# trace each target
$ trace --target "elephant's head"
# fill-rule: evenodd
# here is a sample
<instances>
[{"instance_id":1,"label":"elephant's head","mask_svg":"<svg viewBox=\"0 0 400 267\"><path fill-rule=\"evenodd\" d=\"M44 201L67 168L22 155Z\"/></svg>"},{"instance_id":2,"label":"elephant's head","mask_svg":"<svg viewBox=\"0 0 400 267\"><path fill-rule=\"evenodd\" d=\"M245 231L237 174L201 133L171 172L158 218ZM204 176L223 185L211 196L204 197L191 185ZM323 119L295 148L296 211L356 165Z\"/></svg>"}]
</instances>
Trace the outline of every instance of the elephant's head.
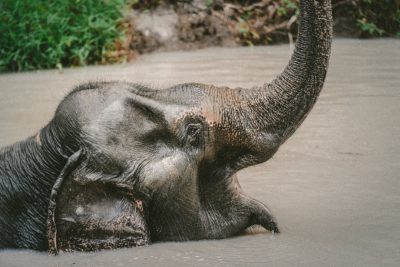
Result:
<instances>
[{"instance_id":1,"label":"elephant's head","mask_svg":"<svg viewBox=\"0 0 400 267\"><path fill-rule=\"evenodd\" d=\"M54 142L61 144L58 149L71 157L53 188L49 213L49 239L51 249L69 249L90 250L147 244L151 241L166 240L187 240L221 238L236 235L251 225L258 224L271 231L279 232L276 222L266 206L246 195L241 189L235 175L238 170L268 160L303 121L315 102L324 82L330 50L331 36L331 19L330 0L315 1L301 1L301 23L298 42L291 60L284 72L269 84L250 89L232 89L196 84L184 84L161 90L152 90L139 85L119 82L93 83L78 87L67 96L59 106L54 118L48 126Z\"/></svg>"}]
</instances>

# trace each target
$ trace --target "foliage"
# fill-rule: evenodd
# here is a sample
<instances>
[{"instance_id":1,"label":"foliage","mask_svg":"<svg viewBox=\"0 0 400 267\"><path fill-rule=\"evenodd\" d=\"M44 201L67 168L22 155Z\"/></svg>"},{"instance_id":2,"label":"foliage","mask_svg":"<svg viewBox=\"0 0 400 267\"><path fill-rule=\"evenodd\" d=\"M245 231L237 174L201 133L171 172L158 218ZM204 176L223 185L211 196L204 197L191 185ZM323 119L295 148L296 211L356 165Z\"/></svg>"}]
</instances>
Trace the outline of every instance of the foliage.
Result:
<instances>
[{"instance_id":1,"label":"foliage","mask_svg":"<svg viewBox=\"0 0 400 267\"><path fill-rule=\"evenodd\" d=\"M242 45L263 45L271 43L293 41L297 32L296 26L299 13L299 0L203 0L199 1L189 0L174 1L169 0L0 0L0 72L50 68L68 66L116 62L128 59L138 50L135 46L135 40L142 40L145 35L135 28L135 23L123 18L122 9L129 6L139 12L148 12L161 6L174 9L180 18L179 23L186 22L185 27L179 25L178 29L195 32L195 34L187 34L179 35L181 42L194 42L209 38L204 44L222 45L224 37ZM400 2L396 0L332 0L335 23L335 33L341 32L338 26L345 25L342 29L350 37L368 37L391 36L400 38ZM190 36L195 35L197 38L181 38L185 35ZM152 43L143 41L143 47Z\"/></svg>"},{"instance_id":2,"label":"foliage","mask_svg":"<svg viewBox=\"0 0 400 267\"><path fill-rule=\"evenodd\" d=\"M366 18L362 18L364 19L359 19L357 20L357 24L363 32L365 32L372 36L374 35L378 35L381 36L384 32L383 30L377 27L375 23L371 22L368 22Z\"/></svg>"},{"instance_id":3,"label":"foliage","mask_svg":"<svg viewBox=\"0 0 400 267\"><path fill-rule=\"evenodd\" d=\"M122 16L121 11L126 2L122 0L0 0L0 71L16 71L78 65L84 65L107 61L111 51L115 50L117 42L122 42L123 34L117 25Z\"/></svg>"},{"instance_id":4,"label":"foliage","mask_svg":"<svg viewBox=\"0 0 400 267\"><path fill-rule=\"evenodd\" d=\"M281 6L277 8L278 15L280 16L284 16L288 14L289 13L294 10L296 13L297 16L299 13L299 7L297 2L292 0L283 0L282 4Z\"/></svg>"},{"instance_id":5,"label":"foliage","mask_svg":"<svg viewBox=\"0 0 400 267\"><path fill-rule=\"evenodd\" d=\"M297 27L291 27L296 24L299 13L299 0L258 1L254 1L232 0L230 4L234 6L233 13L238 18L230 18L238 21L237 22L234 31L237 41L244 45L256 45L281 42L283 41L292 40L293 33L296 34Z\"/></svg>"},{"instance_id":6,"label":"foliage","mask_svg":"<svg viewBox=\"0 0 400 267\"><path fill-rule=\"evenodd\" d=\"M365 38L369 37L388 36L395 36L400 34L400 2L396 0L354 0L350 1L346 0L333 0L332 3L333 4L334 18L344 17L349 18L353 25L357 27L358 32L354 33L355 36Z\"/></svg>"},{"instance_id":7,"label":"foliage","mask_svg":"<svg viewBox=\"0 0 400 267\"><path fill-rule=\"evenodd\" d=\"M214 0L205 0L205 2L207 6L208 8L209 6L209 8L213 6L214 2Z\"/></svg>"}]
</instances>

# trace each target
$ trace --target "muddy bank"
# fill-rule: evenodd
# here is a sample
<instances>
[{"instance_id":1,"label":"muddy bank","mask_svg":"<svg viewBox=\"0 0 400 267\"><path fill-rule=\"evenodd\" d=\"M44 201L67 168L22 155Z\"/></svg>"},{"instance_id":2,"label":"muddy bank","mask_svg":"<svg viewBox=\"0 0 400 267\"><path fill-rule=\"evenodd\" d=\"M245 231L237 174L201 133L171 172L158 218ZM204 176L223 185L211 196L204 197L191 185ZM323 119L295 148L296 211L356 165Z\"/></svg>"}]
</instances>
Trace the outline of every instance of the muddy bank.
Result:
<instances>
[{"instance_id":1,"label":"muddy bank","mask_svg":"<svg viewBox=\"0 0 400 267\"><path fill-rule=\"evenodd\" d=\"M159 50L163 51L196 49L214 46L230 47L235 46L251 46L293 42L296 38L299 19L299 0L281 0L277 1L267 0L260 1L242 0L221 0L161 1L147 0L135 2L127 11L125 17L129 27L127 33L130 49L141 54ZM396 0L390 0L383 3L379 1L358 1L332 0L335 36L340 37L366 38L370 37L389 36L393 37L400 34L400 2Z\"/></svg>"},{"instance_id":2,"label":"muddy bank","mask_svg":"<svg viewBox=\"0 0 400 267\"><path fill-rule=\"evenodd\" d=\"M318 102L304 123L270 161L239 172L239 179L244 190L252 196L267 204L276 216L282 228L282 234L276 235L261 231L229 239L179 243L172 242L160 243L145 248L133 248L92 253L72 253L53 257L46 254L23 250L6 250L0 252L0 266L175 266L179 265L208 266L397 266L400 259L399 243L400 237L400 138L400 77L400 41L388 39L366 41L350 40L335 40L326 85ZM143 56L136 62L124 65L68 69L61 73L50 71L0 75L0 146L10 144L35 133L50 119L58 103L72 86L89 79L111 80L115 79L146 83L158 87L166 87L173 84L194 81L221 85L250 87L271 79L282 70L292 52L288 44L279 46L246 48L211 48L198 51L158 53Z\"/></svg>"},{"instance_id":3,"label":"muddy bank","mask_svg":"<svg viewBox=\"0 0 400 267\"><path fill-rule=\"evenodd\" d=\"M126 18L131 26L129 35L131 49L143 54L157 50L182 50L195 49L213 46L244 46L263 45L272 43L293 42L297 32L297 22L299 9L297 2L285 1L273 1L269 0L259 1L214 1L195 0L191 1L173 1L157 2L151 1L139 2L133 5L131 10L126 14Z\"/></svg>"}]
</instances>

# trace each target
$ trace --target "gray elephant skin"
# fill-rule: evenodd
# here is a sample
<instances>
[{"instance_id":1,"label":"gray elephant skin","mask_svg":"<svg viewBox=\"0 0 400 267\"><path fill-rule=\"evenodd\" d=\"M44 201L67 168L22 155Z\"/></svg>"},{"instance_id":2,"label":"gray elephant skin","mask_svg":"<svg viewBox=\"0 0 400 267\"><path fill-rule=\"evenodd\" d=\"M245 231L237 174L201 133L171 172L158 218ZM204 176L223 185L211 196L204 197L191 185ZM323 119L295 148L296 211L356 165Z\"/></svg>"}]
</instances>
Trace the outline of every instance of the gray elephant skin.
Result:
<instances>
[{"instance_id":1,"label":"gray elephant skin","mask_svg":"<svg viewBox=\"0 0 400 267\"><path fill-rule=\"evenodd\" d=\"M289 138L311 110L323 86L328 64L332 35L331 3L327 0L302 0L301 5L301 20L297 43L291 59L284 71L271 82L251 89L218 87L196 83L182 84L161 90L152 89L141 85L124 82L96 82L84 84L72 90L60 103L51 121L34 136L0 150L0 248L25 248L53 251L90 251L109 248L140 246L159 241L178 241L227 238L238 234L253 225L260 225L270 231L279 232L276 220L265 205L245 194L239 185L236 174L240 169L263 162L271 158L283 142Z\"/></svg>"}]
</instances>

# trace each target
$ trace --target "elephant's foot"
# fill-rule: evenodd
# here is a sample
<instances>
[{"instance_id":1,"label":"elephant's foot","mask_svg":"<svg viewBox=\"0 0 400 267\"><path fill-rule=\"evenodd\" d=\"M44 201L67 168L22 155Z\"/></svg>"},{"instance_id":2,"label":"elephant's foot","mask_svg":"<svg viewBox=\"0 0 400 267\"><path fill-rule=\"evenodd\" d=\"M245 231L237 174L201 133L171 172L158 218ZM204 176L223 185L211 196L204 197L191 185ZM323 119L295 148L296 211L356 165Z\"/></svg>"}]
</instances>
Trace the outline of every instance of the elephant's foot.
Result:
<instances>
[{"instance_id":1,"label":"elephant's foot","mask_svg":"<svg viewBox=\"0 0 400 267\"><path fill-rule=\"evenodd\" d=\"M49 211L48 227L49 251L54 254L60 251L92 251L105 249L140 246L146 245L150 244L150 238L145 217L147 211L142 199L138 197L132 192L128 190L119 188L112 184L100 183L82 184L80 180L70 174L70 169L79 157L79 153L71 158L58 179L52 193Z\"/></svg>"},{"instance_id":2,"label":"elephant's foot","mask_svg":"<svg viewBox=\"0 0 400 267\"><path fill-rule=\"evenodd\" d=\"M115 233L107 237L101 238L97 237L76 237L74 236L66 238L60 238L58 241L59 250L67 252L76 251L96 251L106 249L111 249L133 247L145 246L150 244L150 241L146 233L137 233L135 234L129 233L129 235L123 232L121 237L119 233Z\"/></svg>"}]
</instances>

